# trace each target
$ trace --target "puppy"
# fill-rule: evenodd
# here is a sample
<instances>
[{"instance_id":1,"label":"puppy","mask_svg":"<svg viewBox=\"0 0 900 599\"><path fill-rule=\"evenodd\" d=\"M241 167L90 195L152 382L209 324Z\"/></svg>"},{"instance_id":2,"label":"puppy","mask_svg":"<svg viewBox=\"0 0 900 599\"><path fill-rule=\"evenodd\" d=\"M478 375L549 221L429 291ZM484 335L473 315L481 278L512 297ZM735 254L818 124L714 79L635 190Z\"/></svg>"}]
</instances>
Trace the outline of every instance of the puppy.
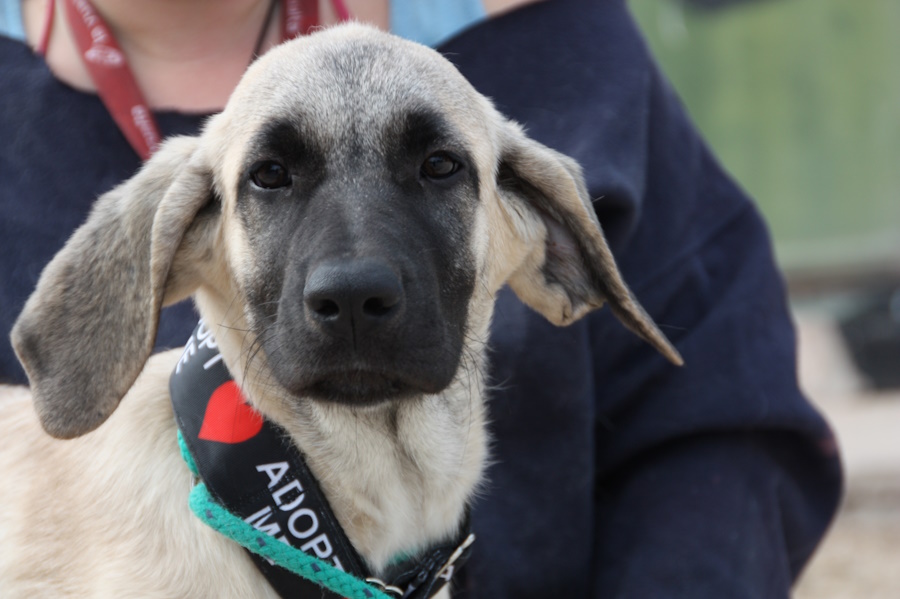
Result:
<instances>
[{"instance_id":1,"label":"puppy","mask_svg":"<svg viewBox=\"0 0 900 599\"><path fill-rule=\"evenodd\" d=\"M429 49L362 26L350 24L301 38L274 49L251 66L223 112L209 120L199 137L170 139L133 178L106 194L46 269L14 328L11 339L31 381L31 391L14 390L2 407L2 426L7 435L0 457L0 584L5 596L277 597L240 546L206 526L187 508L190 473L180 454L167 382L181 352L151 355L160 308L191 296L214 334L224 362L250 406L286 431L308 462L348 539L373 573L383 572L392 558L455 535L485 466L485 348L495 295L504 284L553 323L564 326L607 302L620 320L676 364L681 359L625 287L604 239L576 163L526 137L517 125L506 120L443 57Z\"/></svg>"}]
</instances>

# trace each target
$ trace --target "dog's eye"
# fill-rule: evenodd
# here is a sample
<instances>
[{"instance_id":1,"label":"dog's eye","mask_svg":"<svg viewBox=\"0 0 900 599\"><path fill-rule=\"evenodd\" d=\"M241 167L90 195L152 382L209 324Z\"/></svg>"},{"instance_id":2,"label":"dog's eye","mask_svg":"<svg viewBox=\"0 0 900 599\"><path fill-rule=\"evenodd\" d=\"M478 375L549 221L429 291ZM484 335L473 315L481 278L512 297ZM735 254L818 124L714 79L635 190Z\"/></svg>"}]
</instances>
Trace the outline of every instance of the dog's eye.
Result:
<instances>
[{"instance_id":1,"label":"dog's eye","mask_svg":"<svg viewBox=\"0 0 900 599\"><path fill-rule=\"evenodd\" d=\"M435 152L426 158L421 168L422 175L430 179L445 179L451 176L460 170L461 166L460 162L446 152Z\"/></svg>"},{"instance_id":2,"label":"dog's eye","mask_svg":"<svg viewBox=\"0 0 900 599\"><path fill-rule=\"evenodd\" d=\"M281 164L275 161L263 161L254 165L250 171L250 179L256 186L265 189L274 189L286 187L291 184L291 176L287 169Z\"/></svg>"}]
</instances>

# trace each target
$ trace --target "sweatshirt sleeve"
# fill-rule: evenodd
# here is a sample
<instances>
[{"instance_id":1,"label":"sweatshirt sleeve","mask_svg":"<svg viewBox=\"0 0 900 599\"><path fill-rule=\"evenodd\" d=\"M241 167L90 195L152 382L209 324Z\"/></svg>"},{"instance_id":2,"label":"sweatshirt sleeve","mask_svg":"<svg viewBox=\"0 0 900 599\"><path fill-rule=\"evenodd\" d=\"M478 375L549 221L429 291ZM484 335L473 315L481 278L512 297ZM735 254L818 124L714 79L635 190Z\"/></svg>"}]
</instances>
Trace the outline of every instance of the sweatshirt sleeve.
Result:
<instances>
[{"instance_id":1,"label":"sweatshirt sleeve","mask_svg":"<svg viewBox=\"0 0 900 599\"><path fill-rule=\"evenodd\" d=\"M638 598L743 599L787 599L794 580L829 522L834 505L834 495L825 483L835 473L823 471L821 457L801 440L787 433L722 433L698 435L676 440L647 452L618 474L607 478L598 486L594 596L608 598Z\"/></svg>"},{"instance_id":2,"label":"sweatshirt sleeve","mask_svg":"<svg viewBox=\"0 0 900 599\"><path fill-rule=\"evenodd\" d=\"M841 470L835 441L828 426L800 392L796 378L795 340L784 288L774 263L766 231L755 209L748 203L702 238L694 237L694 248L656 270L643 280L636 292L682 351L686 366L672 369L601 314L591 324L597 399L595 465L594 596L620 598L785 598L831 521L841 496ZM700 194L715 198L712 164L706 164L693 173ZM634 241L641 248L644 228L664 227L646 214Z\"/></svg>"}]
</instances>

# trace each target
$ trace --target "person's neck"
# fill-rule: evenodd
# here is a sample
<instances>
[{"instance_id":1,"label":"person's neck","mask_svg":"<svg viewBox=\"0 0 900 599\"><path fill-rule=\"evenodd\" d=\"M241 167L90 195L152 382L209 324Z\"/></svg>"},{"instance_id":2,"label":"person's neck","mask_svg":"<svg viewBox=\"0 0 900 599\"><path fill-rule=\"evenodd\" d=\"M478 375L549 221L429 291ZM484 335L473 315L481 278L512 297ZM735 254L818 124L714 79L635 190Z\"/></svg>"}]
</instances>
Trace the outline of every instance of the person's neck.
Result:
<instances>
[{"instance_id":1,"label":"person's neck","mask_svg":"<svg viewBox=\"0 0 900 599\"><path fill-rule=\"evenodd\" d=\"M91 0L96 9L104 18L116 37L119 44L131 60L144 60L163 63L170 63L206 61L210 56L228 56L239 53L247 62L262 28L271 0ZM250 46L246 49L240 48L245 42Z\"/></svg>"},{"instance_id":2,"label":"person's neck","mask_svg":"<svg viewBox=\"0 0 900 599\"><path fill-rule=\"evenodd\" d=\"M261 51L278 42L277 17L266 23L270 0L92 0L95 7L107 22L125 54L148 103L152 108L170 108L194 112L211 112L221 109L249 63L264 26L266 34Z\"/></svg>"},{"instance_id":3,"label":"person's neck","mask_svg":"<svg viewBox=\"0 0 900 599\"><path fill-rule=\"evenodd\" d=\"M223 107L250 61L264 24L271 0L92 0L93 5L106 21L124 52L139 86L150 108L202 113L215 112ZM64 11L63 0L56 0L56 10L46 58L48 65L58 79L87 93L96 91L75 44ZM41 34L48 0L27 0L23 3L26 31L31 44L36 47ZM259 50L264 51L281 40L277 10L267 27L266 36Z\"/></svg>"}]
</instances>

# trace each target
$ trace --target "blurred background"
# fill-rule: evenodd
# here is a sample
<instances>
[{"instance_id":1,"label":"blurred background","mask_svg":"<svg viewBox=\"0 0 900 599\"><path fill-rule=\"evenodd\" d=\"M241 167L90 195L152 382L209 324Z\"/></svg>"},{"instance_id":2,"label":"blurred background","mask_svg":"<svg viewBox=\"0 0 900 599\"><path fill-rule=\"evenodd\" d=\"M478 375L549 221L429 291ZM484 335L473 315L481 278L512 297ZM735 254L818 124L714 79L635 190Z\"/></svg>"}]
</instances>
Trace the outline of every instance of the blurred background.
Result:
<instances>
[{"instance_id":1,"label":"blurred background","mask_svg":"<svg viewBox=\"0 0 900 599\"><path fill-rule=\"evenodd\" d=\"M839 518L802 578L794 596L798 599L900 599L900 354L900 0L628 0L656 58L725 168L756 199L772 230L778 259L786 277L799 333L801 385L831 421L841 443L847 475L847 492Z\"/></svg>"}]
</instances>

